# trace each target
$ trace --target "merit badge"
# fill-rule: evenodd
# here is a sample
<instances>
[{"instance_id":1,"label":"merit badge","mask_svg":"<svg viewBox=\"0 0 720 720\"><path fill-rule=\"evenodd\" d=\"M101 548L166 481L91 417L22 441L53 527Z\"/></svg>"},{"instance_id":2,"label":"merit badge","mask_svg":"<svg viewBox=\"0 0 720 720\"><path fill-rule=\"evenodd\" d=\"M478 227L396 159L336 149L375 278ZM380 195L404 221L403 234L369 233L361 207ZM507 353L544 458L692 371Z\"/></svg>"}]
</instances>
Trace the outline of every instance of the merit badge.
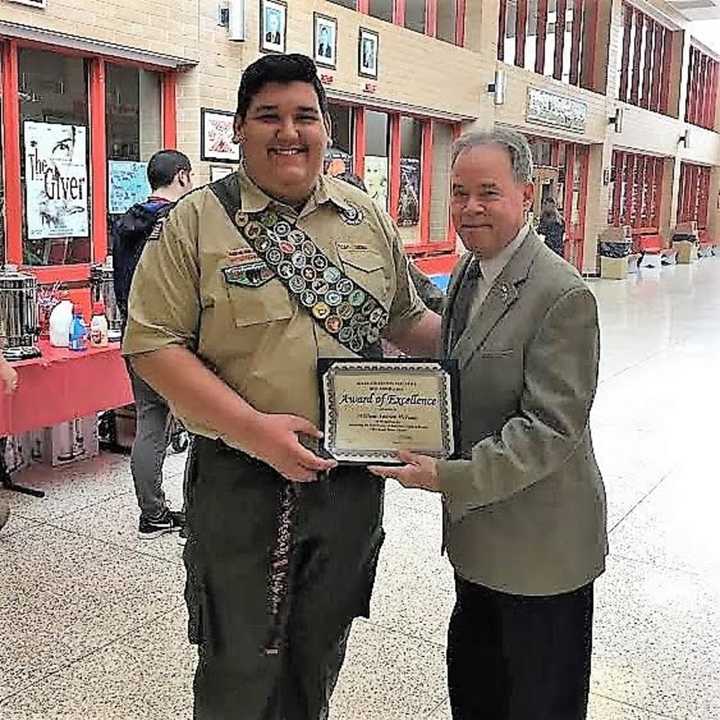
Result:
<instances>
[{"instance_id":1,"label":"merit badge","mask_svg":"<svg viewBox=\"0 0 720 720\"><path fill-rule=\"evenodd\" d=\"M383 316L384 312L382 308L375 308L370 314L370 322L374 324L379 324L379 322Z\"/></svg>"},{"instance_id":2,"label":"merit badge","mask_svg":"<svg viewBox=\"0 0 720 720\"><path fill-rule=\"evenodd\" d=\"M307 257L303 252L298 250L294 252L291 258L292 263L295 268L301 269L306 266L307 261Z\"/></svg>"},{"instance_id":3,"label":"merit badge","mask_svg":"<svg viewBox=\"0 0 720 720\"><path fill-rule=\"evenodd\" d=\"M343 322L339 317L335 316L329 316L325 322L325 327L327 331L333 334L338 333L342 326Z\"/></svg>"},{"instance_id":4,"label":"merit badge","mask_svg":"<svg viewBox=\"0 0 720 720\"><path fill-rule=\"evenodd\" d=\"M360 307L365 302L366 298L365 292L359 289L356 289L350 294L349 299L350 304L354 307Z\"/></svg>"},{"instance_id":5,"label":"merit badge","mask_svg":"<svg viewBox=\"0 0 720 720\"><path fill-rule=\"evenodd\" d=\"M362 351L364 344L364 339L356 335L350 340L350 348L353 352L358 353Z\"/></svg>"},{"instance_id":6,"label":"merit badge","mask_svg":"<svg viewBox=\"0 0 720 720\"><path fill-rule=\"evenodd\" d=\"M347 278L342 278L337 284L337 290L344 295L347 295L351 293L354 287L353 282Z\"/></svg>"},{"instance_id":7,"label":"merit badge","mask_svg":"<svg viewBox=\"0 0 720 720\"><path fill-rule=\"evenodd\" d=\"M306 281L311 282L316 279L317 275L317 271L313 267L308 265L302 269L302 276Z\"/></svg>"},{"instance_id":8,"label":"merit badge","mask_svg":"<svg viewBox=\"0 0 720 720\"><path fill-rule=\"evenodd\" d=\"M331 284L337 283L336 282L341 279L342 275L341 271L337 267L331 266L326 268L323 274L324 279Z\"/></svg>"},{"instance_id":9,"label":"merit badge","mask_svg":"<svg viewBox=\"0 0 720 720\"><path fill-rule=\"evenodd\" d=\"M282 252L287 255L291 255L295 250L295 246L291 243L287 241L283 241L279 243L279 247Z\"/></svg>"},{"instance_id":10,"label":"merit badge","mask_svg":"<svg viewBox=\"0 0 720 720\"><path fill-rule=\"evenodd\" d=\"M328 261L326 257L320 254L318 254L313 257L312 262L314 267L319 271L324 271L328 266Z\"/></svg>"},{"instance_id":11,"label":"merit badge","mask_svg":"<svg viewBox=\"0 0 720 720\"><path fill-rule=\"evenodd\" d=\"M249 221L249 215L239 210L235 216L235 222L238 227L241 228L245 227Z\"/></svg>"},{"instance_id":12,"label":"merit badge","mask_svg":"<svg viewBox=\"0 0 720 720\"><path fill-rule=\"evenodd\" d=\"M315 245L310 241L303 241L302 244L302 250L307 257L313 257L317 251Z\"/></svg>"},{"instance_id":13,"label":"merit badge","mask_svg":"<svg viewBox=\"0 0 720 720\"><path fill-rule=\"evenodd\" d=\"M293 227L285 221L281 221L276 223L273 229L276 234L281 238L284 238L289 236Z\"/></svg>"},{"instance_id":14,"label":"merit badge","mask_svg":"<svg viewBox=\"0 0 720 720\"><path fill-rule=\"evenodd\" d=\"M291 291L297 294L302 293L306 288L306 282L301 276L297 275L293 275L289 280L288 284Z\"/></svg>"},{"instance_id":15,"label":"merit badge","mask_svg":"<svg viewBox=\"0 0 720 720\"><path fill-rule=\"evenodd\" d=\"M361 312L365 315L368 315L375 309L376 305L375 301L372 299L367 299L365 303L363 304Z\"/></svg>"},{"instance_id":16,"label":"merit badge","mask_svg":"<svg viewBox=\"0 0 720 720\"><path fill-rule=\"evenodd\" d=\"M329 306L334 307L339 306L343 299L341 294L335 290L329 290L326 295L325 301Z\"/></svg>"},{"instance_id":17,"label":"merit badge","mask_svg":"<svg viewBox=\"0 0 720 720\"><path fill-rule=\"evenodd\" d=\"M270 248L272 244L270 240L267 236L262 237L258 239L255 245L256 250L261 253L265 253Z\"/></svg>"},{"instance_id":18,"label":"merit badge","mask_svg":"<svg viewBox=\"0 0 720 720\"><path fill-rule=\"evenodd\" d=\"M280 277L287 280L295 275L295 270L292 264L287 261L282 261L277 268L277 272Z\"/></svg>"},{"instance_id":19,"label":"merit badge","mask_svg":"<svg viewBox=\"0 0 720 720\"><path fill-rule=\"evenodd\" d=\"M330 314L330 307L326 303L322 302L318 302L313 306L312 310L312 314L319 320L323 320L327 318Z\"/></svg>"},{"instance_id":20,"label":"merit badge","mask_svg":"<svg viewBox=\"0 0 720 720\"><path fill-rule=\"evenodd\" d=\"M341 319L346 320L350 319L353 315L355 311L353 307L347 302L343 302L338 306L337 311L338 314Z\"/></svg>"},{"instance_id":21,"label":"merit badge","mask_svg":"<svg viewBox=\"0 0 720 720\"><path fill-rule=\"evenodd\" d=\"M380 333L377 328L371 327L367 332L366 339L369 344L374 344L378 341L380 337Z\"/></svg>"},{"instance_id":22,"label":"merit badge","mask_svg":"<svg viewBox=\"0 0 720 720\"><path fill-rule=\"evenodd\" d=\"M305 238L305 234L300 230L294 229L289 233L288 238L293 244L297 245L302 243Z\"/></svg>"},{"instance_id":23,"label":"merit badge","mask_svg":"<svg viewBox=\"0 0 720 720\"><path fill-rule=\"evenodd\" d=\"M267 262L272 265L277 265L283 260L283 255L281 251L276 247L272 247L267 251L266 258Z\"/></svg>"},{"instance_id":24,"label":"merit badge","mask_svg":"<svg viewBox=\"0 0 720 720\"><path fill-rule=\"evenodd\" d=\"M306 307L310 308L316 303L317 299L317 295L313 292L309 290L305 290L300 296L301 303Z\"/></svg>"},{"instance_id":25,"label":"merit badge","mask_svg":"<svg viewBox=\"0 0 720 720\"><path fill-rule=\"evenodd\" d=\"M353 332L352 328L348 327L344 327L340 330L338 338L341 342L346 343L350 341L353 336Z\"/></svg>"},{"instance_id":26,"label":"merit badge","mask_svg":"<svg viewBox=\"0 0 720 720\"><path fill-rule=\"evenodd\" d=\"M323 278L318 278L313 281L312 286L312 290L319 295L324 295L328 291L330 286Z\"/></svg>"},{"instance_id":27,"label":"merit badge","mask_svg":"<svg viewBox=\"0 0 720 720\"><path fill-rule=\"evenodd\" d=\"M255 221L249 221L244 228L244 234L247 239L253 241L261 235L263 231L263 226L259 223Z\"/></svg>"},{"instance_id":28,"label":"merit badge","mask_svg":"<svg viewBox=\"0 0 720 720\"><path fill-rule=\"evenodd\" d=\"M260 214L258 220L265 226L269 228L273 227L277 223L279 222L279 216L274 212L270 210L267 210Z\"/></svg>"}]
</instances>

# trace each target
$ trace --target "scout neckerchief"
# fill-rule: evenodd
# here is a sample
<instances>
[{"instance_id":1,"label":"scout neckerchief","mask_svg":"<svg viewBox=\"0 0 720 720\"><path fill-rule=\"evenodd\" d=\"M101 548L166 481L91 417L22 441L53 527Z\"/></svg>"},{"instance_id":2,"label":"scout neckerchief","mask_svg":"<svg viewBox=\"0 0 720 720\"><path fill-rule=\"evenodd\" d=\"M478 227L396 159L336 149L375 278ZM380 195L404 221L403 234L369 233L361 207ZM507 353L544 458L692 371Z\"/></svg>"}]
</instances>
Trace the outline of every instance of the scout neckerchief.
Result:
<instances>
[{"instance_id":1,"label":"scout neckerchief","mask_svg":"<svg viewBox=\"0 0 720 720\"><path fill-rule=\"evenodd\" d=\"M239 233L319 326L352 352L365 358L377 358L380 334L390 318L381 303L356 282L347 276L322 251L307 233L297 227L297 220L270 209L254 213L244 213L239 206L240 190L236 173L208 185L220 202ZM352 207L341 210L342 219L349 224L359 224L362 220L361 210Z\"/></svg>"},{"instance_id":2,"label":"scout neckerchief","mask_svg":"<svg viewBox=\"0 0 720 720\"><path fill-rule=\"evenodd\" d=\"M208 185L241 235L287 289L310 314L317 324L352 352L367 358L383 357L379 343L380 334L389 319L386 311L372 295L344 274L317 246L305 232L296 227L296 220L267 209L258 213L243 213L240 208L240 191L237 172ZM268 582L268 597L270 621L269 634L262 651L266 655L279 655L286 643L289 612L289 578L293 559L292 534L298 505L295 482L285 482L281 493L275 542L271 552ZM361 210L352 208L342 211L343 220L349 224L359 224L362 220ZM223 272L232 272L232 267Z\"/></svg>"}]
</instances>

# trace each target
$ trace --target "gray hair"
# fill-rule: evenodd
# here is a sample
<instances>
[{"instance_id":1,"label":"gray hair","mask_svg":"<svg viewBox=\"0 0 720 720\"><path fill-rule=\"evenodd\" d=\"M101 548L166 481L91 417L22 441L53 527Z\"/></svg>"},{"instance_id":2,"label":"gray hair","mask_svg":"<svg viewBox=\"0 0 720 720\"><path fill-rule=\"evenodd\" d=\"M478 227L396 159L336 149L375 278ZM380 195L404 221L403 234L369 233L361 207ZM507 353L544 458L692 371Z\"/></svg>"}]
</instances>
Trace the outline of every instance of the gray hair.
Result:
<instances>
[{"instance_id":1,"label":"gray hair","mask_svg":"<svg viewBox=\"0 0 720 720\"><path fill-rule=\"evenodd\" d=\"M479 147L490 145L497 145L507 150L510 156L513 175L515 182L520 184L533 182L533 162L530 147L526 138L520 133L507 129L494 129L489 131L475 131L464 134L453 144L452 153L452 165L454 166L458 158L464 151Z\"/></svg>"}]
</instances>

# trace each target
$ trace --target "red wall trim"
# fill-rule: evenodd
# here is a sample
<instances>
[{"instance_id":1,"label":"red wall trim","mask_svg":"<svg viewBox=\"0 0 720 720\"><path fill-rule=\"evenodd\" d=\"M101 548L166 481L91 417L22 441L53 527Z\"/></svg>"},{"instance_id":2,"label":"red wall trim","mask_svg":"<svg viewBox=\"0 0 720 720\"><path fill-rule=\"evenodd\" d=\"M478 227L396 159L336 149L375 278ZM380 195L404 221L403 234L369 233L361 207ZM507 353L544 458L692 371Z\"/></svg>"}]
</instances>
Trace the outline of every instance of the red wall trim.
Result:
<instances>
[{"instance_id":1,"label":"red wall trim","mask_svg":"<svg viewBox=\"0 0 720 720\"><path fill-rule=\"evenodd\" d=\"M539 74L544 74L546 46L548 6L548 0L538 0L537 13L537 41L535 65L535 72Z\"/></svg>"},{"instance_id":2,"label":"red wall trim","mask_svg":"<svg viewBox=\"0 0 720 720\"><path fill-rule=\"evenodd\" d=\"M405 23L406 0L394 0L393 15L393 23L403 27Z\"/></svg>"},{"instance_id":3,"label":"red wall trim","mask_svg":"<svg viewBox=\"0 0 720 720\"><path fill-rule=\"evenodd\" d=\"M426 34L431 37L437 37L438 0L426 0Z\"/></svg>"},{"instance_id":4,"label":"red wall trim","mask_svg":"<svg viewBox=\"0 0 720 720\"><path fill-rule=\"evenodd\" d=\"M108 252L107 219L107 168L105 78L105 61L97 58L90 61L89 84L90 99L89 103L91 146L92 200L92 218L91 228L92 250L91 259L95 262L103 262Z\"/></svg>"},{"instance_id":5,"label":"red wall trim","mask_svg":"<svg viewBox=\"0 0 720 720\"><path fill-rule=\"evenodd\" d=\"M163 138L162 143L164 149L177 149L177 99L176 97L177 77L176 73L164 73L162 76L162 116Z\"/></svg>"},{"instance_id":6,"label":"red wall trim","mask_svg":"<svg viewBox=\"0 0 720 720\"><path fill-rule=\"evenodd\" d=\"M583 63L585 66L581 73L580 82L581 86L587 89L596 90L595 73L597 54L598 20L599 16L598 3L594 1L586 4L585 9L584 31ZM586 56L588 59L586 63L584 59Z\"/></svg>"},{"instance_id":7,"label":"red wall trim","mask_svg":"<svg viewBox=\"0 0 720 720\"><path fill-rule=\"evenodd\" d=\"M18 47L16 41L10 40L1 45L2 63L3 124L2 125L3 137L5 212L7 246L6 251L6 261L13 264L19 264L23 261L22 220L23 209L22 202L20 136L20 118L18 92Z\"/></svg>"},{"instance_id":8,"label":"red wall trim","mask_svg":"<svg viewBox=\"0 0 720 720\"><path fill-rule=\"evenodd\" d=\"M670 74L672 65L673 53L673 32L666 28L664 32L663 55L662 86L660 92L660 112L667 113L669 108L669 92Z\"/></svg>"},{"instance_id":9,"label":"red wall trim","mask_svg":"<svg viewBox=\"0 0 720 720\"><path fill-rule=\"evenodd\" d=\"M421 181L422 185L421 192L420 227L420 237L421 243L430 243L430 225L432 190L432 168L433 146L433 127L434 121L428 120L423 124L422 142Z\"/></svg>"},{"instance_id":10,"label":"red wall trim","mask_svg":"<svg viewBox=\"0 0 720 720\"><path fill-rule=\"evenodd\" d=\"M504 55L505 35L507 18L507 0L500 0L499 9L498 31L497 42L497 56L498 60L503 61L505 60Z\"/></svg>"},{"instance_id":11,"label":"red wall trim","mask_svg":"<svg viewBox=\"0 0 720 720\"><path fill-rule=\"evenodd\" d=\"M400 194L400 184L401 180L400 173L401 147L401 116L397 114L390 114L389 119L390 149L389 154L390 167L389 188L389 206L388 211L393 220L397 220Z\"/></svg>"},{"instance_id":12,"label":"red wall trim","mask_svg":"<svg viewBox=\"0 0 720 720\"><path fill-rule=\"evenodd\" d=\"M39 284L53 284L57 282L65 283L80 282L85 282L89 280L90 276L90 264L70 264L66 265L42 267L34 266L24 266L25 270L33 273L37 277Z\"/></svg>"},{"instance_id":13,"label":"red wall trim","mask_svg":"<svg viewBox=\"0 0 720 720\"><path fill-rule=\"evenodd\" d=\"M633 51L633 64L630 101L633 105L638 105L639 99L640 75L640 65L642 45L642 39L644 32L644 23L645 17L641 12L636 13L634 46Z\"/></svg>"},{"instance_id":14,"label":"red wall trim","mask_svg":"<svg viewBox=\"0 0 720 720\"><path fill-rule=\"evenodd\" d=\"M630 64L630 44L634 10L631 6L624 4L625 20L624 24L623 45L620 82L619 99L623 101L627 101L628 95L628 80Z\"/></svg>"},{"instance_id":15,"label":"red wall trim","mask_svg":"<svg viewBox=\"0 0 720 720\"><path fill-rule=\"evenodd\" d=\"M362 107L355 107L354 129L355 133L354 144L354 171L357 176L364 180L365 172L366 134L366 110Z\"/></svg>"},{"instance_id":16,"label":"red wall trim","mask_svg":"<svg viewBox=\"0 0 720 720\"><path fill-rule=\"evenodd\" d=\"M527 26L528 3L527 0L517 0L516 13L515 42L515 58L514 62L517 67L525 67L525 53Z\"/></svg>"},{"instance_id":17,"label":"red wall trim","mask_svg":"<svg viewBox=\"0 0 720 720\"><path fill-rule=\"evenodd\" d=\"M464 48L466 39L466 15L467 9L466 4L466 0L456 0L456 45Z\"/></svg>"},{"instance_id":18,"label":"red wall trim","mask_svg":"<svg viewBox=\"0 0 720 720\"><path fill-rule=\"evenodd\" d=\"M571 85L579 85L580 77L580 67L581 47L582 33L584 20L585 8L584 0L575 0L573 7L573 16L571 40L571 50L569 80Z\"/></svg>"},{"instance_id":19,"label":"red wall trim","mask_svg":"<svg viewBox=\"0 0 720 720\"><path fill-rule=\"evenodd\" d=\"M654 37L654 51L651 90L649 102L649 110L658 111L660 106L660 102L662 79L661 72L662 66L663 44L664 34L662 25L656 22Z\"/></svg>"},{"instance_id":20,"label":"red wall trim","mask_svg":"<svg viewBox=\"0 0 720 720\"><path fill-rule=\"evenodd\" d=\"M365 14L369 14L369 0L357 0L357 11Z\"/></svg>"},{"instance_id":21,"label":"red wall trim","mask_svg":"<svg viewBox=\"0 0 720 720\"><path fill-rule=\"evenodd\" d=\"M649 18L647 19L644 64L644 69L642 82L641 107L648 108L651 91L651 64L653 56L655 29L655 24L653 20Z\"/></svg>"},{"instance_id":22,"label":"red wall trim","mask_svg":"<svg viewBox=\"0 0 720 720\"><path fill-rule=\"evenodd\" d=\"M562 81L564 54L566 17L567 9L567 0L557 0L556 12L557 14L555 38L555 47L554 68L553 77Z\"/></svg>"}]
</instances>

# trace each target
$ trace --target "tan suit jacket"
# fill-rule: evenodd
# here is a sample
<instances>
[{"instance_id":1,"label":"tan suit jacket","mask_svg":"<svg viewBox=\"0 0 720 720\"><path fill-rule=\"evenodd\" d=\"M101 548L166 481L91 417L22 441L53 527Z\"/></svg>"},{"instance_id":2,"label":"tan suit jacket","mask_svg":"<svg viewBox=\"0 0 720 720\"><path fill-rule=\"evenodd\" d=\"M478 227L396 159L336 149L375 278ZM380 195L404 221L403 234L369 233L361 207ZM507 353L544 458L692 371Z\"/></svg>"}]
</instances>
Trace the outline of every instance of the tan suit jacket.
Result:
<instances>
[{"instance_id":1,"label":"tan suit jacket","mask_svg":"<svg viewBox=\"0 0 720 720\"><path fill-rule=\"evenodd\" d=\"M588 419L598 382L599 328L595 298L574 268L549 250L532 230L492 286L486 300L453 345L451 335L452 313L469 255L459 262L448 288L448 302L443 319L443 355L458 360L460 375L460 427L462 460L439 462L439 476L444 498L446 547L453 566L464 579L505 592L526 595L550 595L571 591L595 579L603 571L607 547L605 491L594 455Z\"/></svg>"}]
</instances>

